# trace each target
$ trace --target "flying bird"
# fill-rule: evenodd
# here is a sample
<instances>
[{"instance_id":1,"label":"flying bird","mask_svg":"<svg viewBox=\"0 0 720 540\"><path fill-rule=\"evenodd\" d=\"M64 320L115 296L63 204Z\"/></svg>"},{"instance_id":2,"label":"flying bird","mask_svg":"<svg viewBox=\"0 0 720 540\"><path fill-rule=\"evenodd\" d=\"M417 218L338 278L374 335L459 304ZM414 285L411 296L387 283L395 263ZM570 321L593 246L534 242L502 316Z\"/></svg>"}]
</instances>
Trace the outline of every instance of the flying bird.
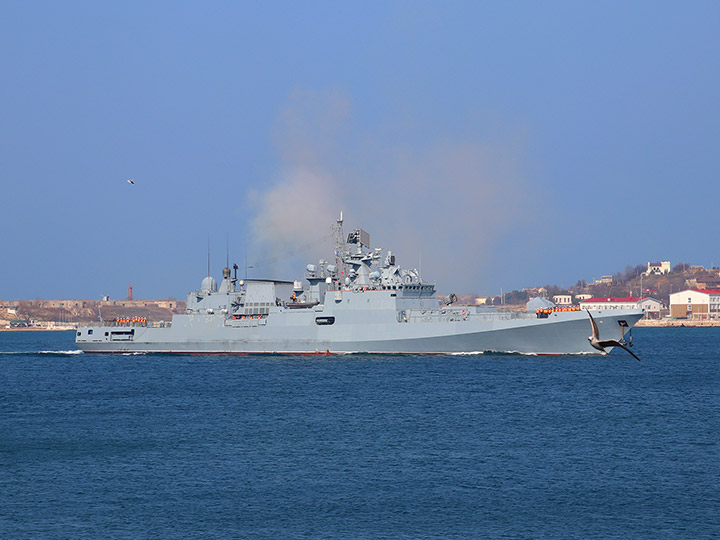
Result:
<instances>
[{"instance_id":1,"label":"flying bird","mask_svg":"<svg viewBox=\"0 0 720 540\"><path fill-rule=\"evenodd\" d=\"M130 179L128 179L127 182L133 185L135 184L134 180Z\"/></svg>"},{"instance_id":2,"label":"flying bird","mask_svg":"<svg viewBox=\"0 0 720 540\"><path fill-rule=\"evenodd\" d=\"M639 361L641 359L636 355L627 347L619 341L614 339L600 340L598 327L593 318L589 309L588 314L590 318L592 330L592 335L588 337L591 346L596 349L606 354L605 347L620 347L626 351Z\"/></svg>"}]
</instances>

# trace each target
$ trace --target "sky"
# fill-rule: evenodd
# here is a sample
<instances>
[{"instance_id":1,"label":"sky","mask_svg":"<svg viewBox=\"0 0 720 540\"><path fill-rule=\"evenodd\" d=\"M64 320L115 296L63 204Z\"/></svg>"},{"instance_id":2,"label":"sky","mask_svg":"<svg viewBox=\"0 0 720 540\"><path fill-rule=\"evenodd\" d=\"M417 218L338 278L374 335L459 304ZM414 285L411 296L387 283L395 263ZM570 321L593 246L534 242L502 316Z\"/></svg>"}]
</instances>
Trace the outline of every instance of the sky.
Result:
<instances>
[{"instance_id":1,"label":"sky","mask_svg":"<svg viewBox=\"0 0 720 540\"><path fill-rule=\"evenodd\" d=\"M714 2L280 2L4 2L0 24L0 190L1 202L0 299L125 297L130 283L136 298L182 298L206 276L209 250L212 275L219 279L227 259L255 278L297 279L307 263L332 256L331 226L342 210L347 232L359 226L369 232L373 246L392 250L401 266L416 268L443 293L486 294L548 284L571 285L655 260L719 266L720 208L720 61L720 3Z\"/></svg>"}]
</instances>

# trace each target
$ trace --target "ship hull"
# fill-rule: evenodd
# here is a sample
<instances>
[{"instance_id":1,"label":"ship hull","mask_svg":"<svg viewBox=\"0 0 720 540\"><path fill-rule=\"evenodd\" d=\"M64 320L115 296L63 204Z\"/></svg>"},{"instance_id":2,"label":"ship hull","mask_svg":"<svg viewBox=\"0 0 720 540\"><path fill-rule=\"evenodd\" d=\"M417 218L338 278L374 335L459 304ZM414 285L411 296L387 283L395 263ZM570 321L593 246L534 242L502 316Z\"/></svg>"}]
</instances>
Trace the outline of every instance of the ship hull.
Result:
<instances>
[{"instance_id":1,"label":"ship hull","mask_svg":"<svg viewBox=\"0 0 720 540\"><path fill-rule=\"evenodd\" d=\"M272 315L264 320L232 320L216 315L180 315L175 317L171 326L163 328L103 326L80 328L76 340L78 348L89 353L175 353L198 354L326 354L359 353L416 354L445 354L495 352L530 354L601 354L590 346L588 338L591 332L589 317L585 311L551 313L548 318L538 318L533 314L510 315L499 313L480 316L458 317L453 320L423 320L399 321L397 312L342 313L342 311L319 313L315 309L302 312ZM600 339L620 339L623 329L631 328L643 315L642 310L606 310L592 312L600 330ZM338 318L337 322L327 326L315 324L319 315Z\"/></svg>"}]
</instances>

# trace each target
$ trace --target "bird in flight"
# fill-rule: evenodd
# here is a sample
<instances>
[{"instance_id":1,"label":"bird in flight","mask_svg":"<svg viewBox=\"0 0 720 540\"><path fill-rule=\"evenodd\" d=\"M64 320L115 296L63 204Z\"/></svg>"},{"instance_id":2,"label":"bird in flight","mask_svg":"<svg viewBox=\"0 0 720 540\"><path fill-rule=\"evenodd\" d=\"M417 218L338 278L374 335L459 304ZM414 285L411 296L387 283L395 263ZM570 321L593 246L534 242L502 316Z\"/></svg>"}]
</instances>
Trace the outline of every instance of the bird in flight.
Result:
<instances>
[{"instance_id":1,"label":"bird in flight","mask_svg":"<svg viewBox=\"0 0 720 540\"><path fill-rule=\"evenodd\" d=\"M600 340L598 327L589 310L587 311L590 318L592 330L592 335L588 337L591 346L596 349L606 354L605 347L620 347L626 351L639 361L641 359L636 355L627 347L619 341L614 339Z\"/></svg>"},{"instance_id":2,"label":"bird in flight","mask_svg":"<svg viewBox=\"0 0 720 540\"><path fill-rule=\"evenodd\" d=\"M133 185L135 184L134 180L130 179L128 179L127 182Z\"/></svg>"}]
</instances>

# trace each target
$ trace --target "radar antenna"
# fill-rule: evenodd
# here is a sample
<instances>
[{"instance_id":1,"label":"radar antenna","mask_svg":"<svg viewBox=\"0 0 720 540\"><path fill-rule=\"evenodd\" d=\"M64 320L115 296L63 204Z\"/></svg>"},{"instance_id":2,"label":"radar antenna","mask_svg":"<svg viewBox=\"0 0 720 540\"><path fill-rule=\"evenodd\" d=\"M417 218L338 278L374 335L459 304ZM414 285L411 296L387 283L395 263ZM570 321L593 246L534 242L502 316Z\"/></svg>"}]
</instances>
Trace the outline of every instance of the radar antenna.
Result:
<instances>
[{"instance_id":1,"label":"radar antenna","mask_svg":"<svg viewBox=\"0 0 720 540\"><path fill-rule=\"evenodd\" d=\"M336 279L338 286L338 290L341 290L344 278L345 278L345 239L343 229L343 214L341 210L339 218L336 220L336 224L333 228L333 232L335 237L335 248L336 266L338 270L338 274L336 275Z\"/></svg>"}]
</instances>

